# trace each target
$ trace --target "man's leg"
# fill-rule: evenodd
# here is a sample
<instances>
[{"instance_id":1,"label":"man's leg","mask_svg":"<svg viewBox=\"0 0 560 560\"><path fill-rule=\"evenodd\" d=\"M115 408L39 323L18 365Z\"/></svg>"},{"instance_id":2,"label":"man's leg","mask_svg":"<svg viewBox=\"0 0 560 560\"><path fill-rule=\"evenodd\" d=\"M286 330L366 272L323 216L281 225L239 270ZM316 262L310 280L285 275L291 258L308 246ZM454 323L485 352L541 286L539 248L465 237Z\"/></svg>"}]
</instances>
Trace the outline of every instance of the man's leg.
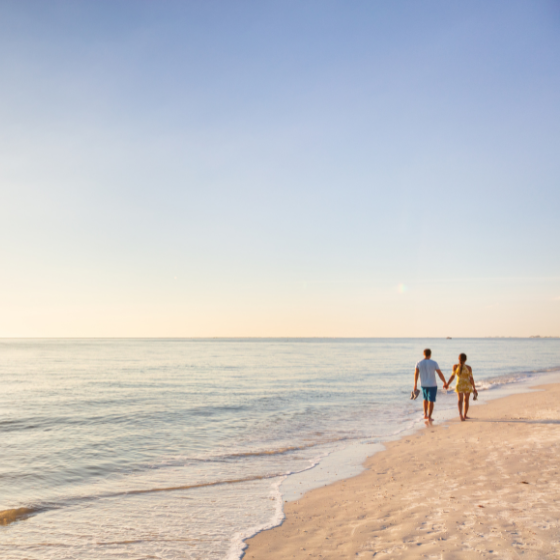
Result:
<instances>
[{"instance_id":1,"label":"man's leg","mask_svg":"<svg viewBox=\"0 0 560 560\"><path fill-rule=\"evenodd\" d=\"M432 420L432 415L434 407L434 402L430 402L432 401L428 402L428 419L431 420Z\"/></svg>"},{"instance_id":2,"label":"man's leg","mask_svg":"<svg viewBox=\"0 0 560 560\"><path fill-rule=\"evenodd\" d=\"M424 418L424 419L428 419L428 407L429 403L427 400L423 400Z\"/></svg>"}]
</instances>

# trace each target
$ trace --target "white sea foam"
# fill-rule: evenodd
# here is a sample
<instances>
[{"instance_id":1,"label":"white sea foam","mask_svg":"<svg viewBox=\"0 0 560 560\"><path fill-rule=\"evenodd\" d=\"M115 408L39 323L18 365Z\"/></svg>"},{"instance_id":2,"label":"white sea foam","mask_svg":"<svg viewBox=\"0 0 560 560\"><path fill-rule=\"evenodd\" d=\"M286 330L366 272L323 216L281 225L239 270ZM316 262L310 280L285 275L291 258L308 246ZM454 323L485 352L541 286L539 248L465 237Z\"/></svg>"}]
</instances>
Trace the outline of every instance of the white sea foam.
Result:
<instances>
[{"instance_id":1,"label":"white sea foam","mask_svg":"<svg viewBox=\"0 0 560 560\"><path fill-rule=\"evenodd\" d=\"M224 560L237 560L243 557L244 551L247 547L245 540L255 535L260 532L273 528L281 524L285 517L284 515L282 495L279 489L286 477L283 477L272 484L269 496L271 500L275 500L275 506L274 513L269 521L263 523L263 524L251 527L235 533L232 538L230 548Z\"/></svg>"}]
</instances>

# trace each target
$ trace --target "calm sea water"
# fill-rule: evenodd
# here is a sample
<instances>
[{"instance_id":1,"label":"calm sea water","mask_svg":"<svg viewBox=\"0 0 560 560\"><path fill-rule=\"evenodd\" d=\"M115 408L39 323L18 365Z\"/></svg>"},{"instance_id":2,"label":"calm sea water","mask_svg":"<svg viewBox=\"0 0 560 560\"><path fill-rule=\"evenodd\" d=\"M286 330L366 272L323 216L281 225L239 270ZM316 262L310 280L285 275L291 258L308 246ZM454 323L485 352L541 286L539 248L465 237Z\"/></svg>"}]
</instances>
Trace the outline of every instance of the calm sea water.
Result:
<instances>
[{"instance_id":1,"label":"calm sea water","mask_svg":"<svg viewBox=\"0 0 560 560\"><path fill-rule=\"evenodd\" d=\"M303 472L319 472L331 458L358 443L363 446L379 443L420 424L421 401L409 401L414 364L428 345L447 378L459 352L467 352L479 387L487 392L560 368L560 340L482 339L445 340L395 339L293 340L6 340L1 340L0 432L2 455L0 466L0 557L4 559L204 559L240 558L245 537L281 521L283 500L289 493L289 485ZM436 415L455 409L455 396L441 394L436 405ZM340 476L339 467L323 468L322 483Z\"/></svg>"}]
</instances>

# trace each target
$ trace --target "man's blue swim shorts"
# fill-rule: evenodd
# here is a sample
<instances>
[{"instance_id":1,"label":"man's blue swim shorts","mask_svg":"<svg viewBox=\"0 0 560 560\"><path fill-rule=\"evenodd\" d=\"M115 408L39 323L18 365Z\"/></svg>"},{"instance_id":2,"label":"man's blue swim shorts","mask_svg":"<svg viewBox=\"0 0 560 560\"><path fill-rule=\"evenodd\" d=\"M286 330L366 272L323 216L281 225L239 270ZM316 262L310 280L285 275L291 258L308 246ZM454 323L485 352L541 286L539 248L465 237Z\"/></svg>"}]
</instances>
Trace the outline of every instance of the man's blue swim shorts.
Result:
<instances>
[{"instance_id":1,"label":"man's blue swim shorts","mask_svg":"<svg viewBox=\"0 0 560 560\"><path fill-rule=\"evenodd\" d=\"M435 387L422 387L423 395L423 399L428 401L431 402L436 402L437 386L433 386Z\"/></svg>"}]
</instances>

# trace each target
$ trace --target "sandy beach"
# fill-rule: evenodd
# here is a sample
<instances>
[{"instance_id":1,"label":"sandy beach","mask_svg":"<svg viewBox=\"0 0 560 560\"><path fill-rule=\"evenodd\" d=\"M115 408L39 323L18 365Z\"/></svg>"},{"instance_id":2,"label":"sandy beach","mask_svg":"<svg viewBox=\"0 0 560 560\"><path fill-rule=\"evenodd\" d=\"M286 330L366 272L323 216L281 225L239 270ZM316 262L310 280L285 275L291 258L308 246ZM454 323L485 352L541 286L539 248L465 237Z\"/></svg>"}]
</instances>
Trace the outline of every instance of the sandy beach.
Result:
<instances>
[{"instance_id":1,"label":"sandy beach","mask_svg":"<svg viewBox=\"0 0 560 560\"><path fill-rule=\"evenodd\" d=\"M320 558L338 560L349 558L404 558L465 559L484 558L515 559L559 559L560 553L560 383L536 387L537 392L514 395L482 405L472 405L468 422L453 421L429 426L415 434L386 445L387 449L366 460L364 472L357 476L309 492L297 501L285 503L285 521L281 526L258 534L247 542L246 559L255 560Z\"/></svg>"}]
</instances>

